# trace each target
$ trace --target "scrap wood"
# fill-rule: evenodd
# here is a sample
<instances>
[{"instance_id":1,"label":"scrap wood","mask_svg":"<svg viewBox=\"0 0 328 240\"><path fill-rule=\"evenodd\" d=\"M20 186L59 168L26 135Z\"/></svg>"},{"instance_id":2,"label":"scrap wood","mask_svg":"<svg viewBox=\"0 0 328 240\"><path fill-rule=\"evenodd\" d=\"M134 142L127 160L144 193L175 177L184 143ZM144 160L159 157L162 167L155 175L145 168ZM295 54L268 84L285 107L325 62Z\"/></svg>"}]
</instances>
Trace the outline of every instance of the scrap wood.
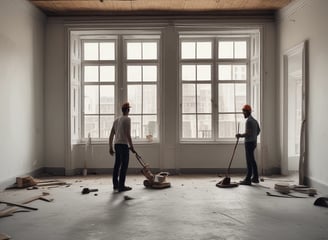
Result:
<instances>
[{"instance_id":1,"label":"scrap wood","mask_svg":"<svg viewBox=\"0 0 328 240\"><path fill-rule=\"evenodd\" d=\"M14 213L19 212L25 212L28 210L22 210L18 207L14 206L16 207L7 207L1 210L0 211L0 218L3 217L12 216ZM42 195L40 195L34 196L26 200L21 203L23 206L23 204L27 204L38 199L49 202L53 201L53 199L45 196L49 195L50 194L46 192L43 192Z\"/></svg>"},{"instance_id":2,"label":"scrap wood","mask_svg":"<svg viewBox=\"0 0 328 240\"><path fill-rule=\"evenodd\" d=\"M267 196L275 197L288 198L306 198L308 197L300 196L288 193L284 194L279 194L268 192L266 192Z\"/></svg>"},{"instance_id":3,"label":"scrap wood","mask_svg":"<svg viewBox=\"0 0 328 240\"><path fill-rule=\"evenodd\" d=\"M13 185L16 186L18 188L23 188L28 187L35 186L37 183L32 176L22 176L20 177L16 177L16 183Z\"/></svg>"},{"instance_id":4,"label":"scrap wood","mask_svg":"<svg viewBox=\"0 0 328 240\"><path fill-rule=\"evenodd\" d=\"M0 199L0 204L3 203L1 204L6 204L10 206L14 206L23 208L31 210L39 210L36 208L27 206L20 204L9 202L5 201L1 201Z\"/></svg>"},{"instance_id":5,"label":"scrap wood","mask_svg":"<svg viewBox=\"0 0 328 240\"><path fill-rule=\"evenodd\" d=\"M6 240L11 239L11 237L3 233L0 233L0 240Z\"/></svg>"},{"instance_id":6,"label":"scrap wood","mask_svg":"<svg viewBox=\"0 0 328 240\"><path fill-rule=\"evenodd\" d=\"M310 188L306 186L302 185L291 185L290 188L295 191L298 192L302 193L307 194L310 196L315 196L317 194L317 190L314 188Z\"/></svg>"}]
</instances>

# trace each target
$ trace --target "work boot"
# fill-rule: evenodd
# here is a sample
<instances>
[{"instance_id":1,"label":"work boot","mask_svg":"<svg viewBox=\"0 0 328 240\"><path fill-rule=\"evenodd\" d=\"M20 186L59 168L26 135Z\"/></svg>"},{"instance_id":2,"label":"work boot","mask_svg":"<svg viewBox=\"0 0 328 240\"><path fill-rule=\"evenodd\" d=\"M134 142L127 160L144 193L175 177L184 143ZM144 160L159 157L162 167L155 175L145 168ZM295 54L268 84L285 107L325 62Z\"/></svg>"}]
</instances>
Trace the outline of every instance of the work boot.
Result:
<instances>
[{"instance_id":1,"label":"work boot","mask_svg":"<svg viewBox=\"0 0 328 240\"><path fill-rule=\"evenodd\" d=\"M251 185L251 180L245 179L241 181L238 183L241 185Z\"/></svg>"},{"instance_id":2,"label":"work boot","mask_svg":"<svg viewBox=\"0 0 328 240\"><path fill-rule=\"evenodd\" d=\"M259 179L257 178L252 178L251 181L253 183L259 183Z\"/></svg>"},{"instance_id":3,"label":"work boot","mask_svg":"<svg viewBox=\"0 0 328 240\"><path fill-rule=\"evenodd\" d=\"M128 191L132 190L132 188L127 186L122 187L124 188L119 188L118 190L119 192Z\"/></svg>"}]
</instances>

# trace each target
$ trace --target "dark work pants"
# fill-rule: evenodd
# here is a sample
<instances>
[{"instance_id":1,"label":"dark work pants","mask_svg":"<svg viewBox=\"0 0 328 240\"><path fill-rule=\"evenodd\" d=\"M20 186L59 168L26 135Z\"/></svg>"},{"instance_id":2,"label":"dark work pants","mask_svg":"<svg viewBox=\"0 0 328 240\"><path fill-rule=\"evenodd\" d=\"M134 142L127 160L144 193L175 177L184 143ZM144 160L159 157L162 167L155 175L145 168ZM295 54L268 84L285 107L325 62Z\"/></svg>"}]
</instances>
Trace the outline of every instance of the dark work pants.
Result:
<instances>
[{"instance_id":1,"label":"dark work pants","mask_svg":"<svg viewBox=\"0 0 328 240\"><path fill-rule=\"evenodd\" d=\"M125 184L126 175L129 163L129 150L128 145L124 144L116 144L114 145L115 151L115 161L112 182L113 180L113 186L116 188L122 188L126 185Z\"/></svg>"},{"instance_id":2,"label":"dark work pants","mask_svg":"<svg viewBox=\"0 0 328 240\"><path fill-rule=\"evenodd\" d=\"M245 151L246 155L247 171L246 180L250 180L252 177L252 175L254 179L257 179L258 177L258 173L257 164L255 160L254 153L257 143L255 142L245 142Z\"/></svg>"}]
</instances>

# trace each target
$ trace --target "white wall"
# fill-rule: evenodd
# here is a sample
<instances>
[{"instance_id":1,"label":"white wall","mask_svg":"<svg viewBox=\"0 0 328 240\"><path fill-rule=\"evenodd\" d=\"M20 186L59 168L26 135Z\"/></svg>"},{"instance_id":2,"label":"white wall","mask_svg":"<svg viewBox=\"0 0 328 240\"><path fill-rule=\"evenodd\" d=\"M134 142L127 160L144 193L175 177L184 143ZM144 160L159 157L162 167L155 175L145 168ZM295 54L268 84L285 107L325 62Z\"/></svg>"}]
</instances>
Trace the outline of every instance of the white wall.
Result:
<instances>
[{"instance_id":1,"label":"white wall","mask_svg":"<svg viewBox=\"0 0 328 240\"><path fill-rule=\"evenodd\" d=\"M179 105L178 90L177 46L178 36L175 28L171 26L163 29L163 40L166 44L164 49L165 59L164 65L166 70L163 75L161 97L162 114L161 123L161 144L136 145L136 149L153 168L172 169L225 169L231 156L234 144L178 144L178 109ZM110 20L103 19L94 21L90 18L86 19L72 18L49 18L47 24L45 97L46 101L45 115L46 137L46 162L45 167L54 168L67 168L65 171L83 167L84 155L84 145L74 147L72 153L67 137L69 133L67 126L67 63L67 39L65 26L92 27L95 23L102 27L110 24ZM276 34L274 20L261 20L215 21L223 26L229 25L236 26L263 26L263 41L264 45L263 60L264 68L263 81L263 114L262 143L263 148L262 155L265 162L265 167L271 169L279 169L280 160L277 143L279 137L275 133L277 127L276 114L271 110L277 108L276 91L277 83L275 73L275 53L276 49L275 44ZM113 157L108 156L108 143L94 145L94 158L89 167L101 169L113 167ZM246 168L243 144L238 147L232 168ZM130 163L130 168L139 168L138 163L132 159ZM129 19L123 19L122 23L129 24ZM207 20L213 26L213 20ZM154 24L154 21L148 21L148 24ZM130 23L138 22L132 19ZM262 161L258 160L260 166ZM184 21L179 19L180 23Z\"/></svg>"},{"instance_id":2,"label":"white wall","mask_svg":"<svg viewBox=\"0 0 328 240\"><path fill-rule=\"evenodd\" d=\"M328 8L328 0L300 0L282 10L278 15L279 19L278 25L279 33L279 37L278 41L280 46L279 56L280 68L280 86L283 86L283 62L282 56L287 50L308 39L308 61L309 65L308 74L308 103L307 120L308 142L308 150L307 154L308 158L308 167L306 177L315 185L328 187L328 176L327 171L328 167L327 154L328 156L327 147L328 128L327 121L328 117L327 106L327 95L328 83L327 79L328 59L328 27L327 29L328 16L327 12ZM282 96L283 87L280 87L280 96ZM284 114L281 109L281 122ZM280 104L282 110L282 101Z\"/></svg>"},{"instance_id":3,"label":"white wall","mask_svg":"<svg viewBox=\"0 0 328 240\"><path fill-rule=\"evenodd\" d=\"M0 107L1 111L0 124L0 183L11 181L17 176L31 172L40 168L43 166L43 142L44 138L43 103L43 82L44 38L46 18L42 13L27 1L23 0L0 0Z\"/></svg>"}]
</instances>

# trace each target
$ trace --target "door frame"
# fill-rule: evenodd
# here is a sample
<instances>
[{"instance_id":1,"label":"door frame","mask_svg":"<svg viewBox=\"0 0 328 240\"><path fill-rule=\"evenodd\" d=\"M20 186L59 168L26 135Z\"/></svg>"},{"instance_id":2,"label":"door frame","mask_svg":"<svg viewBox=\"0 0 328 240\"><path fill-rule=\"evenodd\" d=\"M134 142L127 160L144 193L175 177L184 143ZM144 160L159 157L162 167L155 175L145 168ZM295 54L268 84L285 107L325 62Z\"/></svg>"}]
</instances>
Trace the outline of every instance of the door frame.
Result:
<instances>
[{"instance_id":1,"label":"door frame","mask_svg":"<svg viewBox=\"0 0 328 240\"><path fill-rule=\"evenodd\" d=\"M281 171L283 175L289 175L288 166L288 76L289 62L289 58L297 54L301 54L302 68L302 124L300 138L300 148L299 171L300 178L304 179L304 171L305 173L304 163L306 162L307 136L307 126L306 122L307 116L307 41L303 41L286 51L283 55L283 126L282 130L283 138L283 152L281 166Z\"/></svg>"}]
</instances>

